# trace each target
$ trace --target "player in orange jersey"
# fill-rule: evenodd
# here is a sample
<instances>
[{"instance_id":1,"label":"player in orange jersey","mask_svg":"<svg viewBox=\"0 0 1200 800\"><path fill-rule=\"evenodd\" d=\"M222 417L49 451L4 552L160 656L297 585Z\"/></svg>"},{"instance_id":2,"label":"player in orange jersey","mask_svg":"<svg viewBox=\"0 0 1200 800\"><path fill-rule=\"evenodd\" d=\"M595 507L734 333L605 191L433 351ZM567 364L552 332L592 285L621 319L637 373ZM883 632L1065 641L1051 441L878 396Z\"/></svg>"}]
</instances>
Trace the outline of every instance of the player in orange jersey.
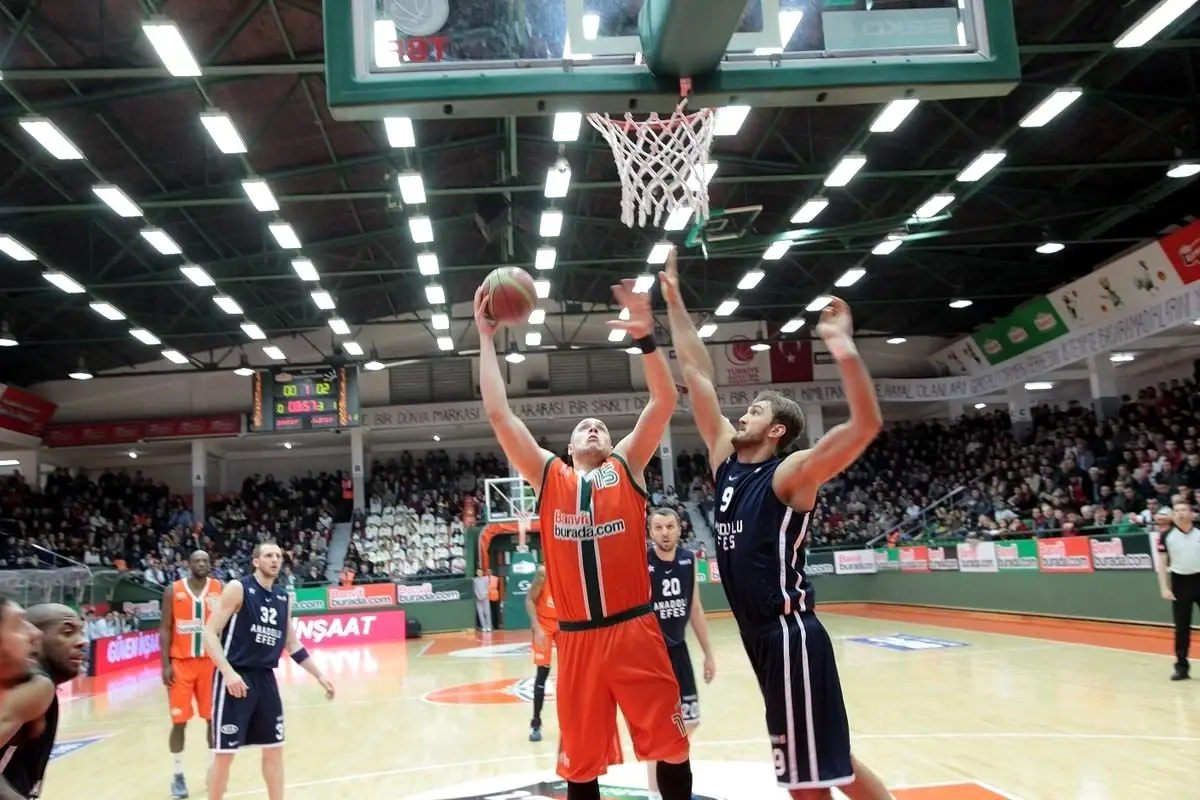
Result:
<instances>
[{"instance_id":1,"label":"player in orange jersey","mask_svg":"<svg viewBox=\"0 0 1200 800\"><path fill-rule=\"evenodd\" d=\"M555 637L558 631L558 620L551 591L547 585L545 566L539 566L526 597L526 610L532 623L533 645L533 657L536 673L533 694L533 715L530 726L529 740L536 743L542 740L541 728L542 724L541 715L545 697L545 688L551 669Z\"/></svg>"},{"instance_id":2,"label":"player in orange jersey","mask_svg":"<svg viewBox=\"0 0 1200 800\"><path fill-rule=\"evenodd\" d=\"M163 684L168 687L169 706L173 724L169 737L169 748L173 758L174 769L171 790L172 798L188 798L188 791L183 772L182 752L184 748L186 725L195 713L208 724L207 741L212 743L212 715L214 664L205 652L203 642L203 627L221 597L221 583L211 577L211 563L207 552L197 550L188 559L189 578L174 581L163 594L160 639L165 650L162 668Z\"/></svg>"},{"instance_id":3,"label":"player in orange jersey","mask_svg":"<svg viewBox=\"0 0 1200 800\"><path fill-rule=\"evenodd\" d=\"M475 298L475 317L480 333L480 385L484 409L506 457L536 492L548 578L559 619L557 708L561 738L557 772L568 782L567 800L600 800L598 777L611 765L618 707L626 719L639 761L659 761L658 780L663 800L689 800L692 777L677 684L651 604L646 547L646 500L643 472L661 442L677 403L676 387L663 352L656 348L649 295L633 291L633 281L625 280L612 291L629 318L608 323L629 333L642 353L649 398L631 433L614 446L607 426L598 419L584 419L574 428L568 448L569 464L541 446L508 404L505 383L496 352L495 323L490 317L486 290L481 287Z\"/></svg>"}]
</instances>

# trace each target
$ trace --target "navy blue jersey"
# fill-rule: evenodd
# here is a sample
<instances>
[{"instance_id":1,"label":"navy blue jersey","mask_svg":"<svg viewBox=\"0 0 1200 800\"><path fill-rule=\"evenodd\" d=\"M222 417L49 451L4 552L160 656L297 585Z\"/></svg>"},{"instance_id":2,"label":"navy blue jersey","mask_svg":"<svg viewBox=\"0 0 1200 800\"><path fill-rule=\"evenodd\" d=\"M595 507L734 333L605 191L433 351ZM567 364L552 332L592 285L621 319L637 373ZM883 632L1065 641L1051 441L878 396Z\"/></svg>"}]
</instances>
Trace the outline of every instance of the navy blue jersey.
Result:
<instances>
[{"instance_id":1,"label":"navy blue jersey","mask_svg":"<svg viewBox=\"0 0 1200 800\"><path fill-rule=\"evenodd\" d=\"M659 558L656 548L651 546L648 553L648 558L653 607L666 643L671 647L685 642L686 627L689 620L694 593L695 575L695 557L692 552L683 548L676 548L674 560L666 561Z\"/></svg>"},{"instance_id":2,"label":"navy blue jersey","mask_svg":"<svg viewBox=\"0 0 1200 800\"><path fill-rule=\"evenodd\" d=\"M811 611L814 602L812 586L804 574L805 550L811 513L792 510L776 497L772 484L775 471L783 460L776 457L757 463L739 463L734 454L721 464L716 473L716 550L721 582L735 618L746 634L768 621L776 624L780 615Z\"/></svg>"},{"instance_id":3,"label":"navy blue jersey","mask_svg":"<svg viewBox=\"0 0 1200 800\"><path fill-rule=\"evenodd\" d=\"M51 756L56 735L59 713L59 702L56 694L43 717L24 724L12 738L0 758L0 769L5 780L21 796L34 800L41 796L42 781ZM47 675L40 667L33 674Z\"/></svg>"},{"instance_id":4,"label":"navy blue jersey","mask_svg":"<svg viewBox=\"0 0 1200 800\"><path fill-rule=\"evenodd\" d=\"M252 574L238 579L243 588L243 599L241 608L230 620L222 634L223 645L230 665L237 671L248 670L273 670L277 667L285 645L288 620L289 594L278 582L270 589L264 588Z\"/></svg>"}]
</instances>

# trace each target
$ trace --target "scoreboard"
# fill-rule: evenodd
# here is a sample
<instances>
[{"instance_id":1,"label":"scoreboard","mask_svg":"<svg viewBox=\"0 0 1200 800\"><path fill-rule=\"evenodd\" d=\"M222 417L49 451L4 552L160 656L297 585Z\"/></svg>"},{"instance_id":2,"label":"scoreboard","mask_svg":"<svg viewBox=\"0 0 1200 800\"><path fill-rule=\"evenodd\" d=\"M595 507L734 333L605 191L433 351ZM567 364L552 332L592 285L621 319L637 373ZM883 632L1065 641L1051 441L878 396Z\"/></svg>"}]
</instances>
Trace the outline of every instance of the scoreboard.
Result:
<instances>
[{"instance_id":1,"label":"scoreboard","mask_svg":"<svg viewBox=\"0 0 1200 800\"><path fill-rule=\"evenodd\" d=\"M358 371L356 366L321 366L301 369L280 368L256 371L253 378L253 406L251 429L258 432L280 432L344 428L358 426L360 422Z\"/></svg>"}]
</instances>

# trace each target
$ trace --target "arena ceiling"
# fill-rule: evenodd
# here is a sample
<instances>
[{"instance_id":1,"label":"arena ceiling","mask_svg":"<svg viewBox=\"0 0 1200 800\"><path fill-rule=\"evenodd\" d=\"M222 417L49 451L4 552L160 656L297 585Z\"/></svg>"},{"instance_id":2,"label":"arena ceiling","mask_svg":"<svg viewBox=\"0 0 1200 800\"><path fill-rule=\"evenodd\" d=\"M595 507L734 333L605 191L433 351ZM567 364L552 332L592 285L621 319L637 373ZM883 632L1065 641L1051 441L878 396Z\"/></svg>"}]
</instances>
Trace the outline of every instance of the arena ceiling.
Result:
<instances>
[{"instance_id":1,"label":"arena ceiling","mask_svg":"<svg viewBox=\"0 0 1200 800\"><path fill-rule=\"evenodd\" d=\"M503 235L485 239L474 220L479 198L510 195L515 219L513 264L533 267L547 170L559 153L550 118L415 121L415 147L392 147L382 122L336 123L326 108L320 3L316 0L117 1L84 4L0 0L0 235L27 247L35 261L0 255L0 315L18 346L0 349L0 381L27 384L66 377L82 359L92 373L163 364L162 349L178 351L181 371L229 366L244 352L254 364L272 363L261 347L303 337L329 353L331 316L347 321L352 339L366 322L410 326L405 352L379 352L384 360L440 356L422 276L396 188L396 173L416 170L423 176L445 291L454 307L456 347L472 347L463 305L488 270L503 262ZM727 252L682 254L690 305L711 312L762 259L762 238L795 226L788 221L848 151L865 151L871 160L813 224L823 229L819 243L788 251L754 292L742 292L734 319L779 322L792 318L851 267L865 268L866 277L839 292L853 304L859 329L883 336L961 336L1175 224L1196 212L1195 180L1166 175L1179 161L1199 156L1200 4L1144 47L1115 49L1112 41L1155 5L1155 0L1015 0L1024 82L1008 97L922 103L894 133L870 133L880 107L753 109L737 134L716 139L713 207L762 204L751 240ZM619 221L619 185L607 145L587 125L566 151L576 176L566 199L552 293L564 312L606 311L611 282L642 273L657 232L625 229ZM998 147L1008 155L984 181L957 185L953 214L888 256L871 250L982 152ZM141 28L156 13L176 21L204 71L198 79L168 75ZM1044 128L1021 128L1020 120L1053 92L1071 85L1083 96ZM211 108L226 113L245 143L245 154L220 153L200 119ZM29 133L30 118L46 118L85 156L60 161ZM279 212L258 212L241 184L252 177L264 180L281 206ZM125 218L100 199L96 186L116 187L137 205ZM146 227L165 231L183 253L163 256L142 233ZM268 228L277 220L291 224L303 250L284 249ZM217 286L200 288L179 271L184 262L200 266ZM69 295L43 278L46 271L66 273L83 291ZM301 280L291 264L300 255L318 269L320 285ZM245 313L227 314L213 303L215 293L233 299ZM310 292L327 290L336 309L318 309ZM91 306L107 302L127 320L108 320ZM611 346L559 335L555 346ZM131 327L150 332L162 345L148 345L129 335ZM1065 246L1053 255L1034 251L1049 240ZM261 327L265 341L247 337L245 322ZM502 164L516 167L516 176L501 184Z\"/></svg>"}]
</instances>

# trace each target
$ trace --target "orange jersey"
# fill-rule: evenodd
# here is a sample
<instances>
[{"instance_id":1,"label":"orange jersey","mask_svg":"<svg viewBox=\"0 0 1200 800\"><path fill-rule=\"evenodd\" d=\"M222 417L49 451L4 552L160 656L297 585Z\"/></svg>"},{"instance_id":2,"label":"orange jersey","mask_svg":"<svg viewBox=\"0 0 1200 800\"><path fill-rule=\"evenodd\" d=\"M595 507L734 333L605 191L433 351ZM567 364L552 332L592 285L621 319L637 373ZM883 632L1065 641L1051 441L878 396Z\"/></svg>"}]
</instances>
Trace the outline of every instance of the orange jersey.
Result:
<instances>
[{"instance_id":1,"label":"orange jersey","mask_svg":"<svg viewBox=\"0 0 1200 800\"><path fill-rule=\"evenodd\" d=\"M646 548L646 494L634 481L624 460L613 454L585 477L556 456L547 462L539 500L539 512L548 578L559 620L571 622L598 621L651 603Z\"/></svg>"},{"instance_id":2,"label":"orange jersey","mask_svg":"<svg viewBox=\"0 0 1200 800\"><path fill-rule=\"evenodd\" d=\"M221 582L210 577L199 595L193 594L186 579L176 580L172 587L172 610L173 632L168 655L173 659L201 658L206 656L202 640L203 628L217 604L221 594Z\"/></svg>"},{"instance_id":3,"label":"orange jersey","mask_svg":"<svg viewBox=\"0 0 1200 800\"><path fill-rule=\"evenodd\" d=\"M557 621L558 617L552 593L547 581L543 584L535 605L535 609L537 617L543 628L550 629L557 629Z\"/></svg>"}]
</instances>

